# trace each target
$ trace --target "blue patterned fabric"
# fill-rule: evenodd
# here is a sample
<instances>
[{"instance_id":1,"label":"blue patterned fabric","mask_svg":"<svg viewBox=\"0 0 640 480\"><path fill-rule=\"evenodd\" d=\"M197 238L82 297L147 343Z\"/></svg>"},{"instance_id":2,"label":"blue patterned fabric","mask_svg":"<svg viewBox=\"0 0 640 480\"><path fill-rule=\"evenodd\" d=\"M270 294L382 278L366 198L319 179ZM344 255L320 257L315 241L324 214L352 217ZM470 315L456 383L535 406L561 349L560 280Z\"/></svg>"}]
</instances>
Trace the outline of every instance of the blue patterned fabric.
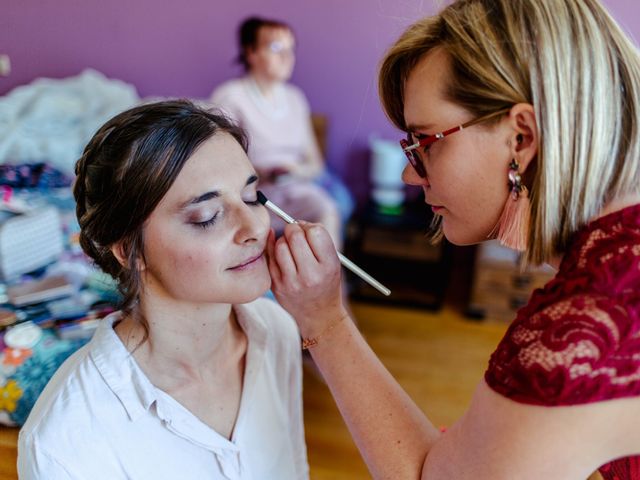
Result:
<instances>
[{"instance_id":1,"label":"blue patterned fabric","mask_svg":"<svg viewBox=\"0 0 640 480\"><path fill-rule=\"evenodd\" d=\"M38 397L50 379L62 363L74 352L89 340L61 340L50 330L45 329L42 336L36 345L30 350L22 350L5 348L0 355L0 424L9 425L23 425Z\"/></svg>"}]
</instances>

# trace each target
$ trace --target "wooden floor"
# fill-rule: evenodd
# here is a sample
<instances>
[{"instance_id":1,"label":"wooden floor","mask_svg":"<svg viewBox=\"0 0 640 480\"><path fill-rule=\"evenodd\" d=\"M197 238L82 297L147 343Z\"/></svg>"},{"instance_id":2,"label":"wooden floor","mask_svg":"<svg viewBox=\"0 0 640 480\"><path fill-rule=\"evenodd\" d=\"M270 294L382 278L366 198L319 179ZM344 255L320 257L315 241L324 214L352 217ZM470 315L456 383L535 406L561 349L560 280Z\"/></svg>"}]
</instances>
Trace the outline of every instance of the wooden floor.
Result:
<instances>
[{"instance_id":1,"label":"wooden floor","mask_svg":"<svg viewBox=\"0 0 640 480\"><path fill-rule=\"evenodd\" d=\"M17 479L16 464L17 449L16 447L17 443L18 429L2 427L0 427L0 480L13 480Z\"/></svg>"},{"instance_id":2,"label":"wooden floor","mask_svg":"<svg viewBox=\"0 0 640 480\"><path fill-rule=\"evenodd\" d=\"M354 302L352 308L361 330L377 354L410 395L437 426L451 425L465 410L476 384L481 378L490 355L506 329L506 324L469 321L449 306L436 313L420 310L402 309ZM306 437L312 480L354 480L370 478L326 387L316 376L311 368L306 368L304 390ZM0 429L0 480L16 479L16 429Z\"/></svg>"}]
</instances>

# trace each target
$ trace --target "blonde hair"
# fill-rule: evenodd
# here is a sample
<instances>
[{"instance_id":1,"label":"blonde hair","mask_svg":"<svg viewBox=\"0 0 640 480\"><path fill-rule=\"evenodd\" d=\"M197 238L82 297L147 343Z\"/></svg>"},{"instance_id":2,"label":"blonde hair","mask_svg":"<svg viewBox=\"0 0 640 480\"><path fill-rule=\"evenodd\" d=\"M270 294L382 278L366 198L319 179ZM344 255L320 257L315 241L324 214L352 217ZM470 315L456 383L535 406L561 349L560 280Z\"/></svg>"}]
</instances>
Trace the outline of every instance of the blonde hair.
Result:
<instances>
[{"instance_id":1,"label":"blonde hair","mask_svg":"<svg viewBox=\"0 0 640 480\"><path fill-rule=\"evenodd\" d=\"M610 199L640 191L640 138L638 129L640 118L640 58L635 47L598 0L459 0L447 7L438 16L423 19L408 28L383 59L379 75L379 90L383 107L393 123L402 130L406 130L403 113L405 82L418 61L435 48L444 48L451 60L451 82L447 94L450 100L479 116L519 103L531 103L534 107L540 137L531 188L531 226L526 261L537 265L565 250L573 234L595 216Z\"/></svg>"}]
</instances>

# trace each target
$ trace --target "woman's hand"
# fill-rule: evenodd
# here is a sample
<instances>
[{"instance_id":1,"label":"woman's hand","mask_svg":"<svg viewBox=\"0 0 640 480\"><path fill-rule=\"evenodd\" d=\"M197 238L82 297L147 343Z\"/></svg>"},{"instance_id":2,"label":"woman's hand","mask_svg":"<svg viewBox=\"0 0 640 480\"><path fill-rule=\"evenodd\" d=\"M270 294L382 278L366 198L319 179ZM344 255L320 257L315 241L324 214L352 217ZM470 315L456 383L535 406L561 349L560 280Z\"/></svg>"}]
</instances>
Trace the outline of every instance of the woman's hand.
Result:
<instances>
[{"instance_id":1,"label":"woman's hand","mask_svg":"<svg viewBox=\"0 0 640 480\"><path fill-rule=\"evenodd\" d=\"M348 316L342 301L341 286L341 267L334 244L326 230L320 224L302 223L287 225L283 234L277 241L272 230L270 233L267 246L268 262L272 280L272 290L278 301L296 320L303 337L313 337L322 333L329 322L343 316Z\"/></svg>"}]
</instances>

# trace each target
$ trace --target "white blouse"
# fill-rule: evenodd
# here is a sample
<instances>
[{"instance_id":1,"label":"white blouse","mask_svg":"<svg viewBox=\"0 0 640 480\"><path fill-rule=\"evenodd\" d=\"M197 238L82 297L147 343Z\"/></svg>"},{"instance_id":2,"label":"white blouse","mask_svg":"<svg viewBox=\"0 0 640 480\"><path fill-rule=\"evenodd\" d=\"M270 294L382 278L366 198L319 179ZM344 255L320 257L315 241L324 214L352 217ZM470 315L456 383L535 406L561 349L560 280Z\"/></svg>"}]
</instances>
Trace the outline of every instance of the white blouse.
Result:
<instances>
[{"instance_id":1,"label":"white blouse","mask_svg":"<svg viewBox=\"0 0 640 480\"><path fill-rule=\"evenodd\" d=\"M253 79L249 75L241 78L229 80L221 85L212 92L210 99L212 106L220 110L240 124L249 134L249 150L248 155L253 165L260 169L268 170L272 168L294 165L304 161L309 151L315 144L315 138L312 127L310 107L303 92L293 84L282 84L277 86L274 95L280 107L271 106L262 97Z\"/></svg>"},{"instance_id":2,"label":"white blouse","mask_svg":"<svg viewBox=\"0 0 640 480\"><path fill-rule=\"evenodd\" d=\"M74 354L60 367L39 398L19 436L18 471L21 479L73 480L158 479L290 480L307 479L308 473L302 411L302 376L299 334L292 318L275 302L262 298L249 304L234 306L238 320L248 339L243 390L237 419L231 440L220 435L170 396L153 386L113 330L113 324L119 317L118 312L104 319L90 342Z\"/></svg>"}]
</instances>

